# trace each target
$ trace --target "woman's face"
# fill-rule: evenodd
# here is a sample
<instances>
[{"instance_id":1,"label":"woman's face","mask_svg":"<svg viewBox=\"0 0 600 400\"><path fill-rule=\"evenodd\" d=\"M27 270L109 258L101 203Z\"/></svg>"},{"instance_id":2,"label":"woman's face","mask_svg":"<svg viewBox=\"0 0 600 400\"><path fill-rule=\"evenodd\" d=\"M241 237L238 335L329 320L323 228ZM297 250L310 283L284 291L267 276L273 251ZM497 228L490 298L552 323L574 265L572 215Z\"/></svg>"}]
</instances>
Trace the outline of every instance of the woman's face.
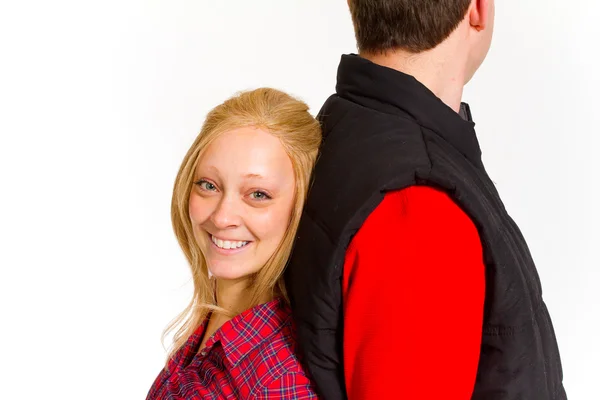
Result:
<instances>
[{"instance_id":1,"label":"woman's face","mask_svg":"<svg viewBox=\"0 0 600 400\"><path fill-rule=\"evenodd\" d=\"M292 164L279 139L260 129L245 127L223 133L206 149L198 164L189 201L189 212L196 240L206 260L209 272L218 279L237 280L245 278L259 271L273 254L283 238L289 223L295 198L295 182Z\"/></svg>"}]
</instances>

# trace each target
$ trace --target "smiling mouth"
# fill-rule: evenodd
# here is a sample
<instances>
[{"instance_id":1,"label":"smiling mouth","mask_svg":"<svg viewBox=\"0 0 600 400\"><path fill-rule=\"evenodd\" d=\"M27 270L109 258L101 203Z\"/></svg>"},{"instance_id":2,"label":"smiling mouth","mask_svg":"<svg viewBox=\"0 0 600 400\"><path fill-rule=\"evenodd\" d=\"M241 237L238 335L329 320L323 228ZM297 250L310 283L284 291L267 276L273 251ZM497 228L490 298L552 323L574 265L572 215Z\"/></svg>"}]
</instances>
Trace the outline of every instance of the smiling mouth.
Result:
<instances>
[{"instance_id":1,"label":"smiling mouth","mask_svg":"<svg viewBox=\"0 0 600 400\"><path fill-rule=\"evenodd\" d=\"M248 241L237 241L223 240L216 237L211 234L209 234L211 240L216 247L220 249L227 250L235 250L240 249L247 246L247 245L252 242Z\"/></svg>"}]
</instances>

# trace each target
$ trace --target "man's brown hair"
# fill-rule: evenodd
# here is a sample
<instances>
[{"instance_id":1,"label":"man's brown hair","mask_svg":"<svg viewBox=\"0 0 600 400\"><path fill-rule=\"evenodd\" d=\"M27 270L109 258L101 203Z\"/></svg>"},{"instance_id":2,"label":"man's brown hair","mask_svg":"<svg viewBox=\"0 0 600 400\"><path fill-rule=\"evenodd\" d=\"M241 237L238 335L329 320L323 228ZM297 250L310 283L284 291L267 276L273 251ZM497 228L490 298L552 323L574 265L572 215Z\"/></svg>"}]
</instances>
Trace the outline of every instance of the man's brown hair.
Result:
<instances>
[{"instance_id":1,"label":"man's brown hair","mask_svg":"<svg viewBox=\"0 0 600 400\"><path fill-rule=\"evenodd\" d=\"M349 0L349 4L359 51L371 53L381 53L391 50L401 49L415 53L421 52L434 48L449 36L463 19L472 0Z\"/></svg>"}]
</instances>

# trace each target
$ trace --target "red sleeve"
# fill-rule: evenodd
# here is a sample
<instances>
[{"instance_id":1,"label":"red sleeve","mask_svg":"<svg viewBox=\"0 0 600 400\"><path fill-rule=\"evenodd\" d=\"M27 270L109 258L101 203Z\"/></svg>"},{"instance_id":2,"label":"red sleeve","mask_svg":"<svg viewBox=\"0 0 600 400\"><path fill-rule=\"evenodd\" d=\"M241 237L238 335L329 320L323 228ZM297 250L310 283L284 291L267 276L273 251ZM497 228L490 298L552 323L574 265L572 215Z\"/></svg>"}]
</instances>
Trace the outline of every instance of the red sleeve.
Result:
<instances>
[{"instance_id":1,"label":"red sleeve","mask_svg":"<svg viewBox=\"0 0 600 400\"><path fill-rule=\"evenodd\" d=\"M346 255L343 282L344 312L344 359L345 377L349 400L387 399L460 400L470 399L474 386L480 351L485 291L485 271L480 240L473 222L446 194L433 188L416 186L387 194L382 202L367 219L352 241Z\"/></svg>"}]
</instances>

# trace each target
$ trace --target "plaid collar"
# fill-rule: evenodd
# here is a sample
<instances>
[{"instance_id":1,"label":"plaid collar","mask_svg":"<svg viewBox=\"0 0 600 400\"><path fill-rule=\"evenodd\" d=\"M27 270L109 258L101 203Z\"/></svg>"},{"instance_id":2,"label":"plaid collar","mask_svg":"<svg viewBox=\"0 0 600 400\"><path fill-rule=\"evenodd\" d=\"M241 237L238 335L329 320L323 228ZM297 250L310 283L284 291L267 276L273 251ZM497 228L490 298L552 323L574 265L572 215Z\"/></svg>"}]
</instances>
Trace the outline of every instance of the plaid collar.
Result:
<instances>
[{"instance_id":1,"label":"plaid collar","mask_svg":"<svg viewBox=\"0 0 600 400\"><path fill-rule=\"evenodd\" d=\"M203 355L210 352L216 343L220 343L226 357L233 367L237 366L250 352L272 337L282 329L284 325L291 322L291 311L283 299L277 298L269 302L261 304L243 312L227 322L206 342L206 346L202 351ZM206 325L206 320L195 335L193 348L197 350Z\"/></svg>"}]
</instances>

